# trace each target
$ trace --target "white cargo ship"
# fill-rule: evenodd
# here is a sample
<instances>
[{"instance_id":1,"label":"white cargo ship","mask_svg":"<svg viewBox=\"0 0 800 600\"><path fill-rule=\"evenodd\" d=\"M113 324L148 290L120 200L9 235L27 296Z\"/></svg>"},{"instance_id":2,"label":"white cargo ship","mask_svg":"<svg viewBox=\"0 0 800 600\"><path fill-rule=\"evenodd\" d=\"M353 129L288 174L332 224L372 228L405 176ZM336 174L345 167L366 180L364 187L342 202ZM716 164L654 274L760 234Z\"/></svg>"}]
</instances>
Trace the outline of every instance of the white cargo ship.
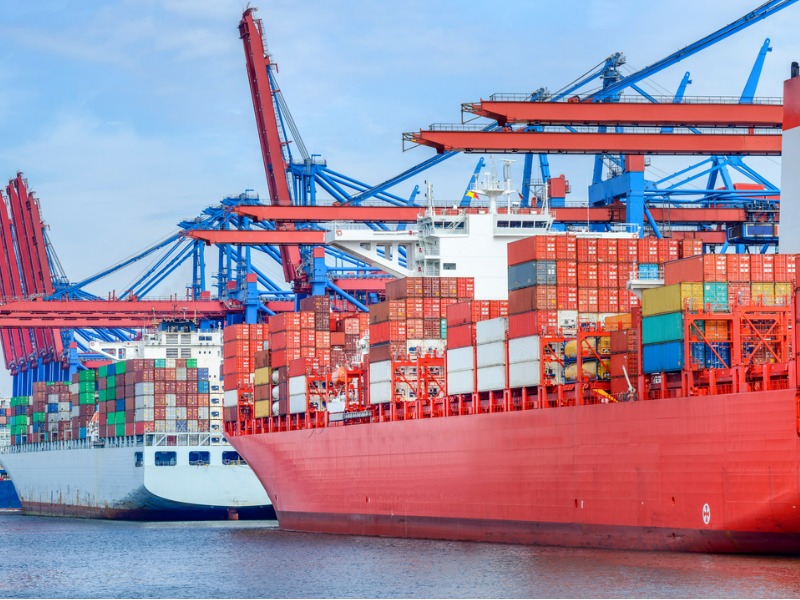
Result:
<instances>
[{"instance_id":1,"label":"white cargo ship","mask_svg":"<svg viewBox=\"0 0 800 600\"><path fill-rule=\"evenodd\" d=\"M134 435L104 436L99 434L101 414L97 411L84 438L35 441L33 435L19 443L0 447L0 461L14 481L24 513L32 515L148 520L172 520L246 518L275 518L271 503L262 485L250 468L227 442L221 430L222 387L219 374L222 357L222 330L200 331L190 327L162 327L158 331L145 333L138 342L97 344L93 348L98 354L115 362L134 359L195 359L199 368L208 369L209 405L202 409L208 412L208 431L167 430L138 432Z\"/></svg>"}]
</instances>

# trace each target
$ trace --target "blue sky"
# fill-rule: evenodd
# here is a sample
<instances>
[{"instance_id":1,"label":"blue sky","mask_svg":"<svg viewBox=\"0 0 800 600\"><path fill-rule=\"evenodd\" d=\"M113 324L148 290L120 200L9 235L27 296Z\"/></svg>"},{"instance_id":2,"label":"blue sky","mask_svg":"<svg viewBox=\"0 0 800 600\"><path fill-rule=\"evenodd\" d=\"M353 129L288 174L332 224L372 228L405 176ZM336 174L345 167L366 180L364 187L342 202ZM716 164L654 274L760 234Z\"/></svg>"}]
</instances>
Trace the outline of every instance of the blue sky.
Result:
<instances>
[{"instance_id":1,"label":"blue sky","mask_svg":"<svg viewBox=\"0 0 800 600\"><path fill-rule=\"evenodd\" d=\"M0 17L0 177L10 178L21 169L40 198L51 238L67 273L73 281L92 275L175 231L177 222L250 187L266 198L266 187L237 27L245 3L240 0L41 0L37 2L5 2ZM402 153L401 135L437 122L460 122L460 104L501 92L528 92L543 86L556 91L618 50L625 53L631 73L731 22L758 4L739 0L647 2L590 0L534 1L412 0L401 3L266 0L257 3L283 92L308 149L325 157L332 168L369 183L378 183L433 155L426 147ZM773 48L762 75L759 95L779 97L792 60L800 60L799 3L659 75L645 88L654 93L673 93L685 71L693 73L688 95L739 95L763 40L770 36ZM459 156L394 190L407 196L414 184L432 181L436 199L460 199L478 157ZM591 174L586 160L562 157L551 160L553 174L565 172L572 185L572 199L582 199ZM778 183L780 161L768 158L761 169ZM126 281L99 282L92 291L103 294ZM176 281L172 291L182 292L187 281ZM517 184L521 178L521 162L514 166Z\"/></svg>"}]
</instances>

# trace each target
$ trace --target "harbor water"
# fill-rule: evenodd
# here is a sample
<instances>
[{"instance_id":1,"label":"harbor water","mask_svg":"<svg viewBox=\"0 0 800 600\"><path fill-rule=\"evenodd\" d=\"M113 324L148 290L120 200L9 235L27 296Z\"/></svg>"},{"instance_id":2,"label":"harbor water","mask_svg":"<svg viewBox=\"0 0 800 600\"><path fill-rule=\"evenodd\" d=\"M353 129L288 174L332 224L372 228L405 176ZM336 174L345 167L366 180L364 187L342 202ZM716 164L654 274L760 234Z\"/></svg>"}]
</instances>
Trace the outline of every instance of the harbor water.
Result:
<instances>
[{"instance_id":1,"label":"harbor water","mask_svg":"<svg viewBox=\"0 0 800 600\"><path fill-rule=\"evenodd\" d=\"M323 535L281 532L274 521L138 523L72 519L27 517L17 513L0 513L0 541L3 569L0 585L0 598L528 598L800 598L800 557L741 556L613 551L456 542Z\"/></svg>"}]
</instances>

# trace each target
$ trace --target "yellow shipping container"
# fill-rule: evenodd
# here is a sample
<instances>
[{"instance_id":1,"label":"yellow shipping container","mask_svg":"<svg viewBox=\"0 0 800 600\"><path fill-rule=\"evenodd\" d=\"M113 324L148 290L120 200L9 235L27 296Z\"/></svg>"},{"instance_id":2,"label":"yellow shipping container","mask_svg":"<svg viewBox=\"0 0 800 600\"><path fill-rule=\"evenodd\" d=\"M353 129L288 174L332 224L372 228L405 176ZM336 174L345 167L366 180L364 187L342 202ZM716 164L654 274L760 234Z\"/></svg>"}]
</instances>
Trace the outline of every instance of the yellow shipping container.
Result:
<instances>
[{"instance_id":1,"label":"yellow shipping container","mask_svg":"<svg viewBox=\"0 0 800 600\"><path fill-rule=\"evenodd\" d=\"M771 282L755 282L751 284L751 294L752 302L757 305L771 306L775 304L775 284Z\"/></svg>"},{"instance_id":2,"label":"yellow shipping container","mask_svg":"<svg viewBox=\"0 0 800 600\"><path fill-rule=\"evenodd\" d=\"M267 417L271 416L272 400L260 400L255 402L255 417L258 418Z\"/></svg>"},{"instance_id":3,"label":"yellow shipping container","mask_svg":"<svg viewBox=\"0 0 800 600\"><path fill-rule=\"evenodd\" d=\"M255 385L269 385L272 372L272 370L270 367L262 367L255 370L255 379L254 381Z\"/></svg>"},{"instance_id":4,"label":"yellow shipping container","mask_svg":"<svg viewBox=\"0 0 800 600\"><path fill-rule=\"evenodd\" d=\"M792 283L781 282L779 283L775 283L775 302L779 305L790 305L794 287Z\"/></svg>"},{"instance_id":5,"label":"yellow shipping container","mask_svg":"<svg viewBox=\"0 0 800 600\"><path fill-rule=\"evenodd\" d=\"M698 310L702 307L704 299L704 290L702 282L684 282L676 284L643 290L642 295L642 316L650 316L682 311L686 308Z\"/></svg>"}]
</instances>

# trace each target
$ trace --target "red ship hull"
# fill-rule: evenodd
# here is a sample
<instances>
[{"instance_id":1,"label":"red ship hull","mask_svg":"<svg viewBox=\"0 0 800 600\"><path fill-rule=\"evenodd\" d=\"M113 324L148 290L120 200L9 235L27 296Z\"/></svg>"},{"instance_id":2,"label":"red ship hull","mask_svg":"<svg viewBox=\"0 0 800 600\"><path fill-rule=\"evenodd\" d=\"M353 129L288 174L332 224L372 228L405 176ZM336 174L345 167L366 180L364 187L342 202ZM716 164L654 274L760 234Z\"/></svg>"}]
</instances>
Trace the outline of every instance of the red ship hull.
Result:
<instances>
[{"instance_id":1,"label":"red ship hull","mask_svg":"<svg viewBox=\"0 0 800 600\"><path fill-rule=\"evenodd\" d=\"M797 429L797 398L793 390L694 397L353 425L230 437L232 445L243 455L267 489L282 529L330 533L632 549L708 552L772 553L800 553L800 440Z\"/></svg>"}]
</instances>

